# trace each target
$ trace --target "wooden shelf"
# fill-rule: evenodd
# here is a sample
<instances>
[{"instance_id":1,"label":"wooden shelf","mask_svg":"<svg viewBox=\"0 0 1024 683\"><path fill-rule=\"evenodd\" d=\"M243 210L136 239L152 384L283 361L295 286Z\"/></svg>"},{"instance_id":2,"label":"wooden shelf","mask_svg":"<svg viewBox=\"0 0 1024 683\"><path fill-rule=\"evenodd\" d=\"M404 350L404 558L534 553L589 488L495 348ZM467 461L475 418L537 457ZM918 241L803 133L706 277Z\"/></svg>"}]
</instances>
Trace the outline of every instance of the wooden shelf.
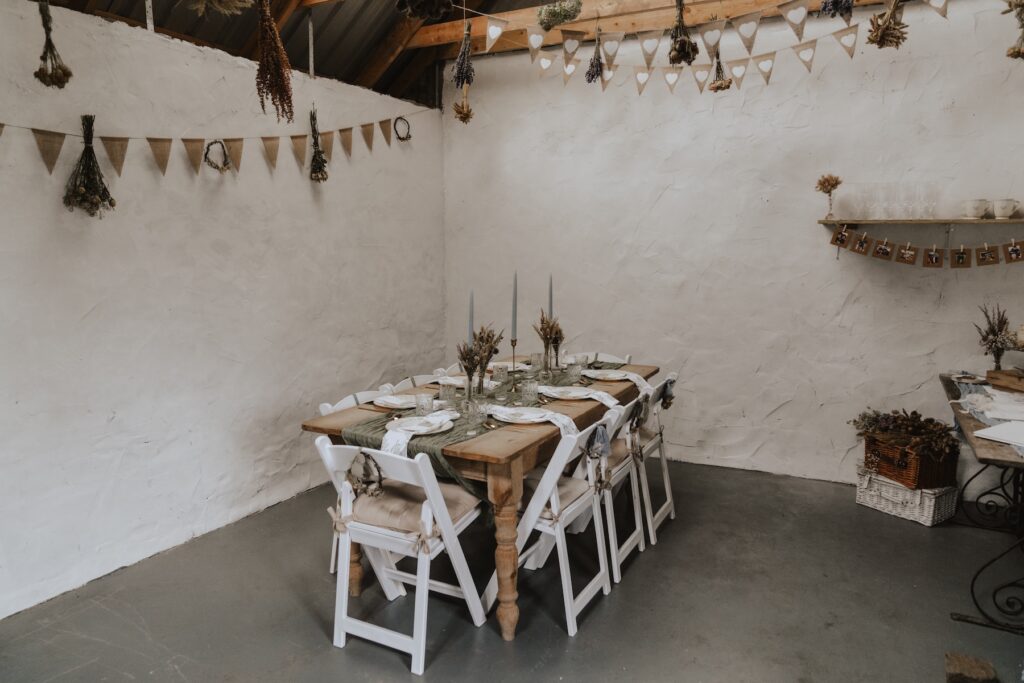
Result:
<instances>
[{"instance_id":1,"label":"wooden shelf","mask_svg":"<svg viewBox=\"0 0 1024 683\"><path fill-rule=\"evenodd\" d=\"M978 219L970 218L939 218L917 219L862 219L858 218L838 219L822 219L818 221L819 224L829 226L846 225L972 225L1007 224L1024 224L1024 217L1003 219L987 218Z\"/></svg>"}]
</instances>

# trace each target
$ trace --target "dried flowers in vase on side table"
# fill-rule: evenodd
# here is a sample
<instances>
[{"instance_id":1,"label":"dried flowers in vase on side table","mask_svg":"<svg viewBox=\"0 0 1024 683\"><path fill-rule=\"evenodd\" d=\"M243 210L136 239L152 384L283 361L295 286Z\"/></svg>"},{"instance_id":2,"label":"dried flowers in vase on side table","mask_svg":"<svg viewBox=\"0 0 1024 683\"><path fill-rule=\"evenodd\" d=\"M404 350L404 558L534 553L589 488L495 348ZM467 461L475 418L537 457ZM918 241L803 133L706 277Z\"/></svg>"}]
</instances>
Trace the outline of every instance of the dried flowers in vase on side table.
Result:
<instances>
[{"instance_id":1,"label":"dried flowers in vase on side table","mask_svg":"<svg viewBox=\"0 0 1024 683\"><path fill-rule=\"evenodd\" d=\"M985 327L974 325L979 334L979 344L985 351L985 355L992 355L995 364L994 370L998 371L1002 369L1001 361L1006 350L1012 350L1017 348L1017 340L1011 332L1008 318L1005 311L997 304L991 309L986 305L979 307L985 318Z\"/></svg>"},{"instance_id":2,"label":"dried flowers in vase on side table","mask_svg":"<svg viewBox=\"0 0 1024 683\"><path fill-rule=\"evenodd\" d=\"M827 195L829 203L828 213L825 219L830 219L834 218L833 211L833 194L843 182L841 178L832 174L824 174L818 180L816 186L817 191Z\"/></svg>"}]
</instances>

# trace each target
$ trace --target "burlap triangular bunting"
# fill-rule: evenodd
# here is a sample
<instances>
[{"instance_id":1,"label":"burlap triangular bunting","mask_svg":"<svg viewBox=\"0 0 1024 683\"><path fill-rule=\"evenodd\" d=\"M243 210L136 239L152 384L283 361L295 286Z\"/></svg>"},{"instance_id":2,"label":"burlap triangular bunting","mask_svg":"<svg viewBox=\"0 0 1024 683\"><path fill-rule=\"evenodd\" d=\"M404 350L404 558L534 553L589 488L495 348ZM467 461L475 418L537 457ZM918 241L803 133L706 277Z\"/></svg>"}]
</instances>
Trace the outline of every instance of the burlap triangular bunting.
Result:
<instances>
[{"instance_id":1,"label":"burlap triangular bunting","mask_svg":"<svg viewBox=\"0 0 1024 683\"><path fill-rule=\"evenodd\" d=\"M378 122L381 133L388 147L391 146L392 134L393 131L391 119L386 119Z\"/></svg>"},{"instance_id":2,"label":"burlap triangular bunting","mask_svg":"<svg viewBox=\"0 0 1024 683\"><path fill-rule=\"evenodd\" d=\"M233 167L236 173L240 172L244 143L244 138L227 138L223 140Z\"/></svg>"},{"instance_id":3,"label":"burlap triangular bunting","mask_svg":"<svg viewBox=\"0 0 1024 683\"><path fill-rule=\"evenodd\" d=\"M352 154L353 129L351 128L340 129L339 134L339 139L342 148L346 156L350 158Z\"/></svg>"},{"instance_id":4,"label":"burlap triangular bunting","mask_svg":"<svg viewBox=\"0 0 1024 683\"><path fill-rule=\"evenodd\" d=\"M267 162L271 169L276 169L276 165L278 156L280 137L261 137Z\"/></svg>"},{"instance_id":5,"label":"burlap triangular bunting","mask_svg":"<svg viewBox=\"0 0 1024 683\"><path fill-rule=\"evenodd\" d=\"M495 17L487 17L486 36L486 41L485 52L489 52L497 41L501 36L509 22L505 20Z\"/></svg>"},{"instance_id":6,"label":"burlap triangular bunting","mask_svg":"<svg viewBox=\"0 0 1024 683\"><path fill-rule=\"evenodd\" d=\"M601 43L602 57L606 66L611 66L615 64L617 53L625 36L625 32L602 32Z\"/></svg>"},{"instance_id":7,"label":"burlap triangular bunting","mask_svg":"<svg viewBox=\"0 0 1024 683\"><path fill-rule=\"evenodd\" d=\"M121 176L129 142L129 138L123 137L110 137L100 136L101 141L109 159L117 175Z\"/></svg>"},{"instance_id":8,"label":"burlap triangular bunting","mask_svg":"<svg viewBox=\"0 0 1024 683\"><path fill-rule=\"evenodd\" d=\"M638 94L641 96L653 73L653 70L648 67L634 66L634 79Z\"/></svg>"},{"instance_id":9,"label":"burlap triangular bunting","mask_svg":"<svg viewBox=\"0 0 1024 683\"><path fill-rule=\"evenodd\" d=\"M563 64L563 85L566 85L571 78L578 69L580 60L575 58Z\"/></svg>"},{"instance_id":10,"label":"burlap triangular bunting","mask_svg":"<svg viewBox=\"0 0 1024 683\"><path fill-rule=\"evenodd\" d=\"M319 138L321 148L327 161L330 162L332 158L333 151L334 131L321 132Z\"/></svg>"},{"instance_id":11,"label":"burlap triangular bunting","mask_svg":"<svg viewBox=\"0 0 1024 683\"><path fill-rule=\"evenodd\" d=\"M367 148L372 152L375 125L373 122L368 124L361 124L361 133Z\"/></svg>"},{"instance_id":12,"label":"burlap triangular bunting","mask_svg":"<svg viewBox=\"0 0 1024 683\"><path fill-rule=\"evenodd\" d=\"M776 56L776 52L772 52L753 57L752 60L764 80L766 85L770 84L770 80L773 70Z\"/></svg>"},{"instance_id":13,"label":"burlap triangular bunting","mask_svg":"<svg viewBox=\"0 0 1024 683\"><path fill-rule=\"evenodd\" d=\"M794 32L798 40L802 40L805 26L808 14L808 6L809 0L792 0L778 6L778 10L788 24Z\"/></svg>"},{"instance_id":14,"label":"burlap triangular bunting","mask_svg":"<svg viewBox=\"0 0 1024 683\"><path fill-rule=\"evenodd\" d=\"M307 135L295 135L290 137L294 156L301 169L304 168L306 159L307 139Z\"/></svg>"},{"instance_id":15,"label":"burlap triangular bunting","mask_svg":"<svg viewBox=\"0 0 1024 683\"><path fill-rule=\"evenodd\" d=\"M195 173L199 173L203 159L205 143L205 139L184 139L183 137L182 142L185 148L187 157Z\"/></svg>"},{"instance_id":16,"label":"burlap triangular bunting","mask_svg":"<svg viewBox=\"0 0 1024 683\"><path fill-rule=\"evenodd\" d=\"M713 66L710 64L692 64L691 70L700 92L702 93L712 74L713 70Z\"/></svg>"},{"instance_id":17,"label":"burlap triangular bunting","mask_svg":"<svg viewBox=\"0 0 1024 683\"><path fill-rule=\"evenodd\" d=\"M748 53L751 54L758 30L761 17L761 11L757 11L738 17L733 18L731 22L739 36Z\"/></svg>"},{"instance_id":18,"label":"burlap triangular bunting","mask_svg":"<svg viewBox=\"0 0 1024 683\"><path fill-rule=\"evenodd\" d=\"M729 77L731 77L737 89L741 88L742 81L747 73L749 66L749 58L744 58L733 60L726 62L725 67Z\"/></svg>"},{"instance_id":19,"label":"burlap triangular bunting","mask_svg":"<svg viewBox=\"0 0 1024 683\"><path fill-rule=\"evenodd\" d=\"M851 59L854 57L858 35L859 23L837 31L832 34L847 53Z\"/></svg>"},{"instance_id":20,"label":"burlap triangular bunting","mask_svg":"<svg viewBox=\"0 0 1024 683\"><path fill-rule=\"evenodd\" d=\"M813 39L799 44L792 47L802 64L806 67L810 74L814 58L816 51L816 47L817 39Z\"/></svg>"},{"instance_id":21,"label":"burlap triangular bunting","mask_svg":"<svg viewBox=\"0 0 1024 683\"><path fill-rule=\"evenodd\" d=\"M168 163L172 140L171 138L147 138L155 162L162 175L165 175Z\"/></svg>"},{"instance_id":22,"label":"burlap triangular bunting","mask_svg":"<svg viewBox=\"0 0 1024 683\"><path fill-rule=\"evenodd\" d=\"M925 4L932 8L934 10L941 16L947 18L948 0L925 0Z\"/></svg>"},{"instance_id":23,"label":"burlap triangular bunting","mask_svg":"<svg viewBox=\"0 0 1024 683\"><path fill-rule=\"evenodd\" d=\"M717 20L700 25L698 30L703 42L704 42L706 51L710 58L714 58L718 53L720 42L726 26L726 20Z\"/></svg>"},{"instance_id":24,"label":"burlap triangular bunting","mask_svg":"<svg viewBox=\"0 0 1024 683\"><path fill-rule=\"evenodd\" d=\"M52 174L54 168L61 151L65 138L65 134L56 132L34 129L32 129L40 154L49 173Z\"/></svg>"},{"instance_id":25,"label":"burlap triangular bunting","mask_svg":"<svg viewBox=\"0 0 1024 683\"><path fill-rule=\"evenodd\" d=\"M527 40L531 61L535 61L539 51L544 42L544 30L538 25L527 26Z\"/></svg>"},{"instance_id":26,"label":"burlap triangular bunting","mask_svg":"<svg viewBox=\"0 0 1024 683\"><path fill-rule=\"evenodd\" d=\"M550 53L544 53L539 55L539 59L536 60L539 70L540 75L543 76L548 71L555 61L555 57Z\"/></svg>"},{"instance_id":27,"label":"burlap triangular bunting","mask_svg":"<svg viewBox=\"0 0 1024 683\"><path fill-rule=\"evenodd\" d=\"M671 66L669 67L662 67L663 78L670 92L673 93L676 86L681 77L684 67L680 66Z\"/></svg>"},{"instance_id":28,"label":"burlap triangular bunting","mask_svg":"<svg viewBox=\"0 0 1024 683\"><path fill-rule=\"evenodd\" d=\"M561 33L563 40L562 46L563 48L563 61L567 64L571 62L580 46L586 35L585 31L578 31L562 30Z\"/></svg>"},{"instance_id":29,"label":"burlap triangular bunting","mask_svg":"<svg viewBox=\"0 0 1024 683\"><path fill-rule=\"evenodd\" d=\"M661 40L664 34L664 29L638 33L637 37L640 44L642 53L646 66L650 68L659 48Z\"/></svg>"},{"instance_id":30,"label":"burlap triangular bunting","mask_svg":"<svg viewBox=\"0 0 1024 683\"><path fill-rule=\"evenodd\" d=\"M606 89L613 79L618 66L614 65L608 66L606 65L603 69L601 75L601 84L602 92L606 90Z\"/></svg>"}]
</instances>

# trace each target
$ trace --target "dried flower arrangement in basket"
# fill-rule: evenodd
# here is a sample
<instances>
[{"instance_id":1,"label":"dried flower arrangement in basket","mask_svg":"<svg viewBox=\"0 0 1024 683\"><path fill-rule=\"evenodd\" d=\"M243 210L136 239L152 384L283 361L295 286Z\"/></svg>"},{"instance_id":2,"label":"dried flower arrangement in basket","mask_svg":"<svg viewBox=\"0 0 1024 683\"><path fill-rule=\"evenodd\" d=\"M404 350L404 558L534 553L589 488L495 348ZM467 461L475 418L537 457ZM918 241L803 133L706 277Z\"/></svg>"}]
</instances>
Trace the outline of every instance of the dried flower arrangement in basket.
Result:
<instances>
[{"instance_id":1,"label":"dried flower arrangement in basket","mask_svg":"<svg viewBox=\"0 0 1024 683\"><path fill-rule=\"evenodd\" d=\"M974 325L980 337L979 343L985 351L985 355L992 355L995 363L994 369L998 371L1002 369L1001 361L1006 350L1012 350L1017 348L1017 340L1011 331L1008 317L1005 311L997 303L991 311L986 304L979 307L985 318L985 327Z\"/></svg>"},{"instance_id":2,"label":"dried flower arrangement in basket","mask_svg":"<svg viewBox=\"0 0 1024 683\"><path fill-rule=\"evenodd\" d=\"M549 31L556 26L572 21L578 17L582 10L582 0L563 0L551 4L540 7L537 12L538 23L545 31Z\"/></svg>"},{"instance_id":3,"label":"dried flower arrangement in basket","mask_svg":"<svg viewBox=\"0 0 1024 683\"><path fill-rule=\"evenodd\" d=\"M923 418L918 412L896 411L885 413L870 408L849 422L865 440L865 465L868 469L913 489L942 487L956 484L957 461L960 453L960 444L952 426L932 418Z\"/></svg>"}]
</instances>

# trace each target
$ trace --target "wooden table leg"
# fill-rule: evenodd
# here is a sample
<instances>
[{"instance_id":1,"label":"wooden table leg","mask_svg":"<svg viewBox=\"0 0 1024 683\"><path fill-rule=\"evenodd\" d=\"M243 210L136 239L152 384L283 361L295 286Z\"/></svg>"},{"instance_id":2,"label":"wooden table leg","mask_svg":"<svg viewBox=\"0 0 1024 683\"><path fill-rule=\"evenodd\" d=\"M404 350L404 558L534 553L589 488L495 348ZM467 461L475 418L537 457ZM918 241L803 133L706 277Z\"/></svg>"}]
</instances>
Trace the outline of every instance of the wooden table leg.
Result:
<instances>
[{"instance_id":1,"label":"wooden table leg","mask_svg":"<svg viewBox=\"0 0 1024 683\"><path fill-rule=\"evenodd\" d=\"M362 552L360 544L353 542L351 544L350 568L349 583L349 594L353 597L359 597L361 594L361 588L363 576L363 570L361 562L362 556Z\"/></svg>"},{"instance_id":2,"label":"wooden table leg","mask_svg":"<svg viewBox=\"0 0 1024 683\"><path fill-rule=\"evenodd\" d=\"M498 599L497 616L503 639L509 641L514 639L519 616L519 609L517 603L518 550L516 542L518 534L517 509L522 497L523 472L521 460L517 459L503 466L490 466L488 470L488 496L495 508L495 536L497 544L495 558L498 587Z\"/></svg>"}]
</instances>

